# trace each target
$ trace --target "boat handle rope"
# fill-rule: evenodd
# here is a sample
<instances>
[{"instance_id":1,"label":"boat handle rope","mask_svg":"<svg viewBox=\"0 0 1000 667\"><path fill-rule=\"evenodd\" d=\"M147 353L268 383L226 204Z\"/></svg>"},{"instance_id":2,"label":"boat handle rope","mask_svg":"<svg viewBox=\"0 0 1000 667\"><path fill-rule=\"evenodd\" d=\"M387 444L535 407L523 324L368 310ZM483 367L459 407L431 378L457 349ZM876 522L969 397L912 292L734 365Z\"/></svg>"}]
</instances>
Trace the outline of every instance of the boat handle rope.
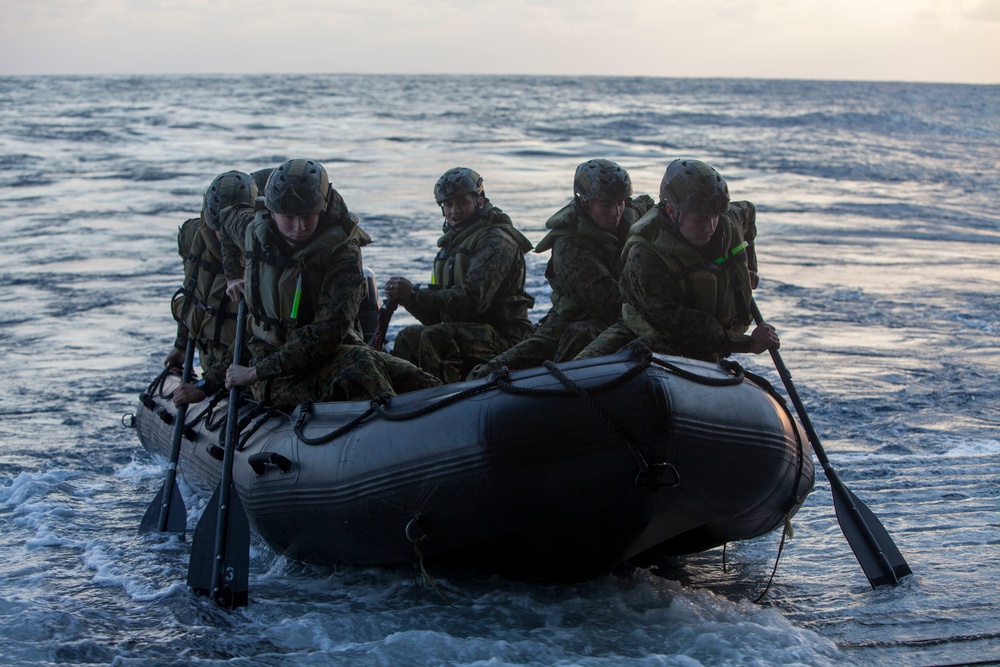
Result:
<instances>
[{"instance_id":1,"label":"boat handle rope","mask_svg":"<svg viewBox=\"0 0 1000 667\"><path fill-rule=\"evenodd\" d=\"M299 408L299 415L293 431L302 443L313 446L323 445L350 431L375 414L389 421L403 421L418 418L473 396L496 388L505 393L524 395L572 395L572 391L565 389L543 390L518 387L506 380L510 372L504 367L490 375L485 383L448 396L440 400L412 411L402 412L392 412L386 408L392 396L384 393L371 401L369 409L349 422L327 434L315 437L305 436L304 431L307 420L312 414L313 402L302 403ZM627 381L645 369L646 365L637 365L622 375L605 384L590 390L597 392Z\"/></svg>"},{"instance_id":2,"label":"boat handle rope","mask_svg":"<svg viewBox=\"0 0 1000 667\"><path fill-rule=\"evenodd\" d=\"M246 445L247 441L267 422L272 418L279 416L288 418L287 413L273 406L269 406L265 404L258 403L256 407L239 423L238 428L239 440L236 447L236 451L242 451ZM244 428L253 421L249 429L244 432Z\"/></svg>"},{"instance_id":3,"label":"boat handle rope","mask_svg":"<svg viewBox=\"0 0 1000 667\"><path fill-rule=\"evenodd\" d=\"M212 395L207 406L190 421L190 426L192 427L204 419L206 424L205 427L207 431L213 431L219 428L225 422L225 414L213 423L211 420L214 412L219 403L224 396L228 397L228 394L220 389ZM187 438L190 440L194 438Z\"/></svg>"},{"instance_id":4,"label":"boat handle rope","mask_svg":"<svg viewBox=\"0 0 1000 667\"><path fill-rule=\"evenodd\" d=\"M640 465L640 470L635 477L636 484L643 490L649 492L655 492L663 486L676 486L680 484L680 476L675 466L667 462L660 462L650 465L638 444L633 439L626 429L614 419L599 405L590 392L579 385L570 378L551 361L546 361L543 366L574 394L582 399L592 411L602 419L618 437L634 454ZM641 364L630 370L637 368L644 370L649 364ZM664 482L664 474L670 472L670 478Z\"/></svg>"},{"instance_id":5,"label":"boat handle rope","mask_svg":"<svg viewBox=\"0 0 1000 667\"><path fill-rule=\"evenodd\" d=\"M164 368L161 372L150 384L145 391L140 394L139 398L144 407L158 415L168 425L172 424L173 419L173 415L158 407L153 397L156 393L161 398L168 399L169 395L163 395L163 386L166 377L176 366L171 365Z\"/></svg>"},{"instance_id":6,"label":"boat handle rope","mask_svg":"<svg viewBox=\"0 0 1000 667\"><path fill-rule=\"evenodd\" d=\"M313 403L308 401L299 405L299 415L293 430L299 440L306 445L315 446L326 444L343 434L348 432L358 426L375 412L374 404L382 399L382 395L371 401L369 409L346 424L325 435L313 438L305 435L303 431L307 420L312 415Z\"/></svg>"},{"instance_id":7,"label":"boat handle rope","mask_svg":"<svg viewBox=\"0 0 1000 667\"><path fill-rule=\"evenodd\" d=\"M411 411L395 412L389 409L390 395L384 394L373 399L366 411L328 434L314 437L306 436L304 432L306 424L313 412L313 402L305 402L300 404L294 432L302 443L312 446L323 445L352 430L375 414L389 421L403 421L417 418L431 413L475 395L489 391L495 388L505 393L529 396L575 396L579 392L562 381L566 388L546 389L520 387L509 381L509 368L503 367L491 373L484 383L450 395L440 400ZM648 347L640 342L634 342L626 348L638 357L638 363L630 367L620 375L602 384L587 388L575 387L589 396L602 392L626 383L643 372L654 363L683 378L700 383L719 386L741 384L743 380L742 369L736 364L734 368L728 365L722 365L726 371L734 373L735 377L723 378L712 378L692 373L666 361L656 359ZM555 365L547 361L545 366L551 373Z\"/></svg>"}]
</instances>

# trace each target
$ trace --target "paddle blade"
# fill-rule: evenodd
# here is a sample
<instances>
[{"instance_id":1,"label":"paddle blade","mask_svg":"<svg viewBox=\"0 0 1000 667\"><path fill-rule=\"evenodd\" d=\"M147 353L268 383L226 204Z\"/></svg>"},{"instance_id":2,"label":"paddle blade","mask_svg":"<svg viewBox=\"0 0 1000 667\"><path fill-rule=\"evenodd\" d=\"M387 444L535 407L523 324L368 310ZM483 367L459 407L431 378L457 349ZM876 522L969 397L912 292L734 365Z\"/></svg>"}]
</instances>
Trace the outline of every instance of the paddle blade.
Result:
<instances>
[{"instance_id":1,"label":"paddle blade","mask_svg":"<svg viewBox=\"0 0 1000 667\"><path fill-rule=\"evenodd\" d=\"M230 609L248 604L249 552L250 531L249 523L238 495L234 490L229 495L229 506L226 518L226 533L221 543L217 532L221 484L213 494L198 523L193 537L187 584L198 594L210 596L221 606ZM219 589L214 591L213 577L217 559L221 573Z\"/></svg>"},{"instance_id":2,"label":"paddle blade","mask_svg":"<svg viewBox=\"0 0 1000 667\"><path fill-rule=\"evenodd\" d=\"M164 493L167 488L166 484L160 489L148 507L139 527L139 533L152 532L163 532L184 535L186 528L186 509L178 486L175 480L172 480L171 502L166 503ZM164 512L166 513L165 522L162 522Z\"/></svg>"},{"instance_id":3,"label":"paddle blade","mask_svg":"<svg viewBox=\"0 0 1000 667\"><path fill-rule=\"evenodd\" d=\"M833 493L836 515L845 536L872 587L898 584L900 579L913 573L886 530L882 524L866 505L845 486L840 486L840 493Z\"/></svg>"},{"instance_id":4,"label":"paddle blade","mask_svg":"<svg viewBox=\"0 0 1000 667\"><path fill-rule=\"evenodd\" d=\"M250 526L238 494L234 492L230 494L230 507L224 554L221 566L221 587L214 597L217 604L229 609L248 605L248 584L250 560Z\"/></svg>"}]
</instances>

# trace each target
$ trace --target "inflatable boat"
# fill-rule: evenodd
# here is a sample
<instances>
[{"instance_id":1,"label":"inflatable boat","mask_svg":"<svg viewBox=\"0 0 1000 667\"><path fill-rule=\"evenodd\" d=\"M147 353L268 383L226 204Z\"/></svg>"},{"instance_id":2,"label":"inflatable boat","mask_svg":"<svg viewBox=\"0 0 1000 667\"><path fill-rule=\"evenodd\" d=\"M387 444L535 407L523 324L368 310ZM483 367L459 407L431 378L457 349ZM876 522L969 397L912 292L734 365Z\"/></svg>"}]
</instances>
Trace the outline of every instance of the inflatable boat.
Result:
<instances>
[{"instance_id":1,"label":"inflatable boat","mask_svg":"<svg viewBox=\"0 0 1000 667\"><path fill-rule=\"evenodd\" d=\"M763 535L778 527L799 508L815 482L811 448L800 424L768 384L731 362L720 365L652 354L646 348L630 348L613 355L513 372L500 371L485 379L441 386L374 401L304 404L285 410L248 401L240 405L232 480L253 531L276 552L306 563L393 566L439 559L515 575L574 581L594 577L646 551L681 555ZM188 408L177 472L192 486L207 491L219 485L228 391ZM133 423L146 450L157 458L170 456L175 410L169 398L178 376L163 373L144 391Z\"/></svg>"}]
</instances>

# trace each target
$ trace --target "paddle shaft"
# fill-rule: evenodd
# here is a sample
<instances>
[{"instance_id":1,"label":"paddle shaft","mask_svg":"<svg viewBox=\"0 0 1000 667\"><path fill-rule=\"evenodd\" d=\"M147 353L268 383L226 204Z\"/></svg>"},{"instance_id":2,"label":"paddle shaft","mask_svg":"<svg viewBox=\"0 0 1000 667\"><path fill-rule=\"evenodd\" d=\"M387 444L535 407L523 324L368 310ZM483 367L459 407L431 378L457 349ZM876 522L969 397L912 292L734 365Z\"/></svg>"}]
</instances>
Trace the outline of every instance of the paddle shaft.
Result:
<instances>
[{"instance_id":1,"label":"paddle shaft","mask_svg":"<svg viewBox=\"0 0 1000 667\"><path fill-rule=\"evenodd\" d=\"M211 597L218 602L223 590L223 579L226 562L226 540L232 491L233 464L236 442L238 437L237 428L241 387L233 386L230 390L227 417L222 472L219 493L219 506L215 534L214 554L211 584ZM237 324L233 354L233 365L241 365L246 323L246 301L241 299L238 307Z\"/></svg>"},{"instance_id":2,"label":"paddle shaft","mask_svg":"<svg viewBox=\"0 0 1000 667\"><path fill-rule=\"evenodd\" d=\"M877 530L890 544L894 554L899 552L881 525L869 526L865 513L874 523L879 522L870 511L865 512L858 506L862 504L847 488L831 465L791 378L791 374L785 365L777 349L769 348L769 353L804 428L814 451L829 481L835 505L843 508L848 512L852 527L856 528L863 538L864 543L858 543L841 523L841 527L850 545L857 555L860 562L864 565L859 549L863 549L865 555L879 564L884 576L876 579L866 570L866 575L874 587L877 583L890 583L894 585L898 583L897 569L893 566L873 531ZM755 323L759 326L765 321L755 301L751 299L751 310ZM909 568L899 554L900 570L909 573Z\"/></svg>"},{"instance_id":3,"label":"paddle shaft","mask_svg":"<svg viewBox=\"0 0 1000 667\"><path fill-rule=\"evenodd\" d=\"M393 299L387 299L380 309L378 315L377 329L370 345L376 350L381 351L384 346L389 324L394 313L398 306L398 302Z\"/></svg>"},{"instance_id":4,"label":"paddle shaft","mask_svg":"<svg viewBox=\"0 0 1000 667\"><path fill-rule=\"evenodd\" d=\"M180 455L182 439L188 405L186 403L179 406L175 414L172 437L172 446L162 493L162 501L157 530L162 533L167 530L168 520L173 500L173 492L176 487L176 471ZM194 337L189 335L186 345L181 384L190 383L193 372L193 362L195 346Z\"/></svg>"}]
</instances>

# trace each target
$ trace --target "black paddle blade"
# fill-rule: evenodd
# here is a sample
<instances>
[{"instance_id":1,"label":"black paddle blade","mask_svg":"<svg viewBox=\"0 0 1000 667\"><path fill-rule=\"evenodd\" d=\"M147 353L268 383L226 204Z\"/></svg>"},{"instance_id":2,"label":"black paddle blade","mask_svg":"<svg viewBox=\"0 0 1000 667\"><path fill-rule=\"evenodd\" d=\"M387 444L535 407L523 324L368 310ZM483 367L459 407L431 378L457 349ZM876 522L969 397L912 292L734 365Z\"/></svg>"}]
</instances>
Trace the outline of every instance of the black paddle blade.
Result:
<instances>
[{"instance_id":1,"label":"black paddle blade","mask_svg":"<svg viewBox=\"0 0 1000 667\"><path fill-rule=\"evenodd\" d=\"M248 605L249 552L250 530L249 523L238 495L233 489L229 495L229 503L224 540L220 543L217 530L221 484L214 493L197 524L192 543L187 583L196 593L209 596L220 606L230 609ZM213 570L217 559L216 549L219 544L223 545L219 555L221 574L220 588L213 591Z\"/></svg>"},{"instance_id":2,"label":"black paddle blade","mask_svg":"<svg viewBox=\"0 0 1000 667\"><path fill-rule=\"evenodd\" d=\"M138 529L139 533L154 532L163 532L184 535L186 528L186 510L183 499L176 481L172 480L171 502L167 504L164 500L164 492L166 484L160 489L148 507ZM160 531L161 517L163 512L167 512L165 527Z\"/></svg>"},{"instance_id":3,"label":"black paddle blade","mask_svg":"<svg viewBox=\"0 0 1000 667\"><path fill-rule=\"evenodd\" d=\"M833 493L836 514L842 530L858 561L873 588L885 585L897 585L900 579L913 573L886 530L882 524L866 505L845 486L841 486L840 493Z\"/></svg>"}]
</instances>

